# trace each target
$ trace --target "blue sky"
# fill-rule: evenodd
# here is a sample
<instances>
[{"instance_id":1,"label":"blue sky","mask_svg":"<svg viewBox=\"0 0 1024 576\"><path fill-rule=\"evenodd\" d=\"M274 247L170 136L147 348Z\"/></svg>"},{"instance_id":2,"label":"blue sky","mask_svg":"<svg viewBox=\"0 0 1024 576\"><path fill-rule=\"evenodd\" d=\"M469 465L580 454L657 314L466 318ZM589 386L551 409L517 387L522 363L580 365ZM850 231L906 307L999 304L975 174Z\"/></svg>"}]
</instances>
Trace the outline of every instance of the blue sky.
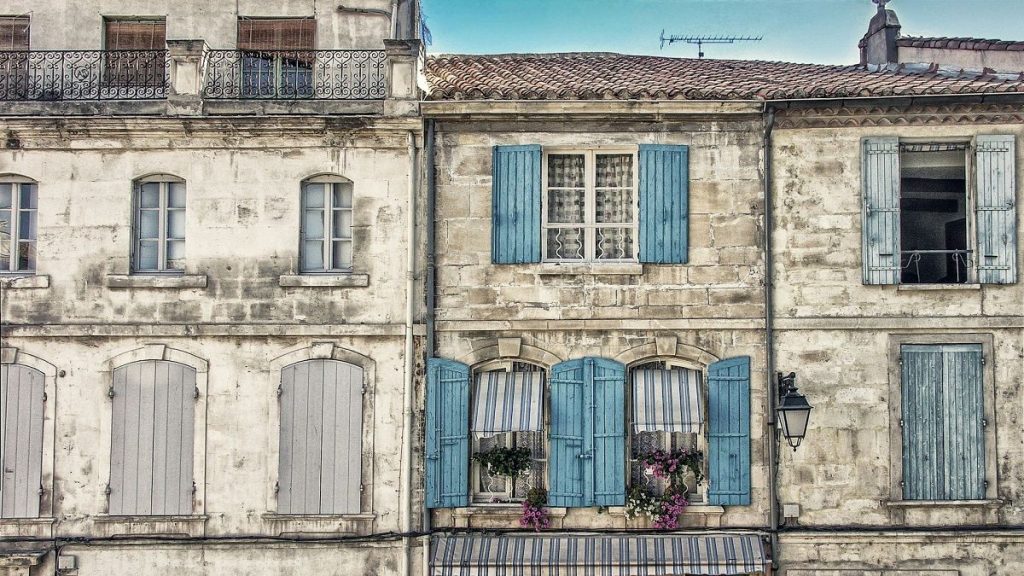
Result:
<instances>
[{"instance_id":1,"label":"blue sky","mask_svg":"<svg viewBox=\"0 0 1024 576\"><path fill-rule=\"evenodd\" d=\"M696 58L698 47L677 43L659 50L658 39L663 27L667 35L700 35L765 36L761 42L705 46L706 57L846 64L858 62L857 44L876 8L869 0L421 0L433 40L429 53L490 53L517 52L604 51ZM897 12L906 36L964 36L1024 40L1024 0L892 0L889 7Z\"/></svg>"}]
</instances>

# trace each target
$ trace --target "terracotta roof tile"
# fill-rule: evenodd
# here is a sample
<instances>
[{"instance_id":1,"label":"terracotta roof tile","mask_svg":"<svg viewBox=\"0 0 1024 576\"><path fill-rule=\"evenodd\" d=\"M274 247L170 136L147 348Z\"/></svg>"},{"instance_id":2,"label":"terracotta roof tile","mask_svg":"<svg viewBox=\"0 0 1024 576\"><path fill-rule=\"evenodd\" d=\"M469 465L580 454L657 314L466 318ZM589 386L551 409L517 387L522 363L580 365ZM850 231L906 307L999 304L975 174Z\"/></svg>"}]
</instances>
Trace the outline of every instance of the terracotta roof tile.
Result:
<instances>
[{"instance_id":1,"label":"terracotta roof tile","mask_svg":"<svg viewBox=\"0 0 1024 576\"><path fill-rule=\"evenodd\" d=\"M427 58L426 72L432 100L763 100L944 94L966 94L1024 92L1024 74L998 74L947 69L928 65L905 65L883 67L841 66L741 60L691 59L599 53L556 53L552 54L442 55Z\"/></svg>"},{"instance_id":2,"label":"terracotta roof tile","mask_svg":"<svg viewBox=\"0 0 1024 576\"><path fill-rule=\"evenodd\" d=\"M1024 41L1012 41L992 39L984 39L968 37L917 37L908 36L897 38L897 45L903 47L946 49L979 50L1024 50Z\"/></svg>"}]
</instances>

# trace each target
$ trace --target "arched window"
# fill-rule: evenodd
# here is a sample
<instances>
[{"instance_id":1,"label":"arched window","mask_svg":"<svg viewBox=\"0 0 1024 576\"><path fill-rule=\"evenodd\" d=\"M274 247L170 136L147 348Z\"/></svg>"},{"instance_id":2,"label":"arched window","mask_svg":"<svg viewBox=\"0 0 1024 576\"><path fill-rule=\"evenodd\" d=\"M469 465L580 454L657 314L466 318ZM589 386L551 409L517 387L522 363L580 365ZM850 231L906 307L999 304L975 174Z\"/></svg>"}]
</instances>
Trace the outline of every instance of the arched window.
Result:
<instances>
[{"instance_id":1,"label":"arched window","mask_svg":"<svg viewBox=\"0 0 1024 576\"><path fill-rule=\"evenodd\" d=\"M36 268L37 208L37 183L27 178L9 175L0 177L0 273L11 272L33 272Z\"/></svg>"},{"instance_id":2,"label":"arched window","mask_svg":"<svg viewBox=\"0 0 1024 576\"><path fill-rule=\"evenodd\" d=\"M132 271L145 273L180 272L184 271L186 214L186 190L184 181L174 176L156 175L140 179L135 182L134 198Z\"/></svg>"},{"instance_id":3,"label":"arched window","mask_svg":"<svg viewBox=\"0 0 1024 576\"><path fill-rule=\"evenodd\" d=\"M312 359L285 366L281 372L280 401L279 474L277 490L277 512L281 514L355 514L360 512L360 497L362 454L362 412L363 368L352 364L331 359Z\"/></svg>"},{"instance_id":4,"label":"arched window","mask_svg":"<svg viewBox=\"0 0 1024 576\"><path fill-rule=\"evenodd\" d=\"M193 512L193 452L196 387L196 369L181 363L161 360L144 360L121 366L113 370L113 383L109 391L113 402L112 412L109 499L109 515L186 515Z\"/></svg>"},{"instance_id":5,"label":"arched window","mask_svg":"<svg viewBox=\"0 0 1024 576\"><path fill-rule=\"evenodd\" d=\"M300 258L300 271L304 273L334 273L351 271L353 262L353 182L339 176L319 176L302 181L302 204Z\"/></svg>"},{"instance_id":6,"label":"arched window","mask_svg":"<svg viewBox=\"0 0 1024 576\"><path fill-rule=\"evenodd\" d=\"M44 375L41 371L18 364L0 364L0 431L3 435L0 444L0 518L34 518L40 516L40 498L43 445Z\"/></svg>"},{"instance_id":7,"label":"arched window","mask_svg":"<svg viewBox=\"0 0 1024 576\"><path fill-rule=\"evenodd\" d=\"M546 425L547 412L546 371L538 365L516 360L499 360L476 366L473 372L470 405L470 427L472 439L471 493L474 503L516 502L524 500L532 488L546 489L547 450ZM530 464L526 470L514 478L490 473L487 466L480 461L482 455L516 448L529 451Z\"/></svg>"}]
</instances>

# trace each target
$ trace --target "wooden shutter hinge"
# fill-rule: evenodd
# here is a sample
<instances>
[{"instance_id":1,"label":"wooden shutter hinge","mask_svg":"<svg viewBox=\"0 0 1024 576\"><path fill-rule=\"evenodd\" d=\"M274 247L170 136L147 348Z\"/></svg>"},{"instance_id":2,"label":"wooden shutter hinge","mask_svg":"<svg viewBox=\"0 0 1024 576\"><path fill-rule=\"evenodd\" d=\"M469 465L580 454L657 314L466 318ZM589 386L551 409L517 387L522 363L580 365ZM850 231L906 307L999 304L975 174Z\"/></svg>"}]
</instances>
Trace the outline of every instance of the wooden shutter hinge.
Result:
<instances>
[{"instance_id":1,"label":"wooden shutter hinge","mask_svg":"<svg viewBox=\"0 0 1024 576\"><path fill-rule=\"evenodd\" d=\"M191 492L192 496L195 496L197 492L197 487L195 481L192 482L192 487Z\"/></svg>"},{"instance_id":2,"label":"wooden shutter hinge","mask_svg":"<svg viewBox=\"0 0 1024 576\"><path fill-rule=\"evenodd\" d=\"M39 485L38 494L40 498L45 494L45 490L42 484L40 486Z\"/></svg>"},{"instance_id":3,"label":"wooden shutter hinge","mask_svg":"<svg viewBox=\"0 0 1024 576\"><path fill-rule=\"evenodd\" d=\"M986 364L986 359L985 355L982 355L981 358L981 364L984 365Z\"/></svg>"},{"instance_id":4,"label":"wooden shutter hinge","mask_svg":"<svg viewBox=\"0 0 1024 576\"><path fill-rule=\"evenodd\" d=\"M903 366L903 356L901 353L898 357L898 361L899 365Z\"/></svg>"},{"instance_id":5,"label":"wooden shutter hinge","mask_svg":"<svg viewBox=\"0 0 1024 576\"><path fill-rule=\"evenodd\" d=\"M983 428L987 428L988 425L986 417L982 419L982 424Z\"/></svg>"},{"instance_id":6,"label":"wooden shutter hinge","mask_svg":"<svg viewBox=\"0 0 1024 576\"><path fill-rule=\"evenodd\" d=\"M900 480L899 484L901 488L905 488L905 482L902 480Z\"/></svg>"},{"instance_id":7,"label":"wooden shutter hinge","mask_svg":"<svg viewBox=\"0 0 1024 576\"><path fill-rule=\"evenodd\" d=\"M362 494L365 490L365 485L361 483L359 486L359 492Z\"/></svg>"},{"instance_id":8,"label":"wooden shutter hinge","mask_svg":"<svg viewBox=\"0 0 1024 576\"><path fill-rule=\"evenodd\" d=\"M279 482L275 482L274 487L274 493L275 495L279 494L280 490L280 486Z\"/></svg>"},{"instance_id":9,"label":"wooden shutter hinge","mask_svg":"<svg viewBox=\"0 0 1024 576\"><path fill-rule=\"evenodd\" d=\"M115 397L115 393L114 388L113 386L109 386L107 394L109 398L113 398Z\"/></svg>"},{"instance_id":10,"label":"wooden shutter hinge","mask_svg":"<svg viewBox=\"0 0 1024 576\"><path fill-rule=\"evenodd\" d=\"M47 403L48 397L46 392L43 392L42 396L42 400L45 404L46 401Z\"/></svg>"},{"instance_id":11,"label":"wooden shutter hinge","mask_svg":"<svg viewBox=\"0 0 1024 576\"><path fill-rule=\"evenodd\" d=\"M198 387L197 385L194 389L194 399L198 399L200 396L200 392Z\"/></svg>"},{"instance_id":12,"label":"wooden shutter hinge","mask_svg":"<svg viewBox=\"0 0 1024 576\"><path fill-rule=\"evenodd\" d=\"M276 390L276 394L279 399L282 396L283 392L283 387L279 385Z\"/></svg>"},{"instance_id":13,"label":"wooden shutter hinge","mask_svg":"<svg viewBox=\"0 0 1024 576\"><path fill-rule=\"evenodd\" d=\"M899 425L901 428L904 427L904 421L901 417L899 420Z\"/></svg>"},{"instance_id":14,"label":"wooden shutter hinge","mask_svg":"<svg viewBox=\"0 0 1024 576\"><path fill-rule=\"evenodd\" d=\"M110 484L107 484L104 491L105 496L109 498L110 494L111 496L112 490Z\"/></svg>"},{"instance_id":15,"label":"wooden shutter hinge","mask_svg":"<svg viewBox=\"0 0 1024 576\"><path fill-rule=\"evenodd\" d=\"M989 486L989 482L987 479L983 481L983 485L986 490Z\"/></svg>"}]
</instances>

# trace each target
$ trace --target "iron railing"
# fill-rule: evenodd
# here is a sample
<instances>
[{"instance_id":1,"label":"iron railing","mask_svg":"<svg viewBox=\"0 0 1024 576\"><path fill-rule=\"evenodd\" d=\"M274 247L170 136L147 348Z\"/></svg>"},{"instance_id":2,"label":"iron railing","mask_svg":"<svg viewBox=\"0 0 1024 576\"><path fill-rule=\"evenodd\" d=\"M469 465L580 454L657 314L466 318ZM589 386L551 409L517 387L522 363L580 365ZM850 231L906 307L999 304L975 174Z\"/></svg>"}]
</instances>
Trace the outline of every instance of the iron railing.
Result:
<instances>
[{"instance_id":1,"label":"iron railing","mask_svg":"<svg viewBox=\"0 0 1024 576\"><path fill-rule=\"evenodd\" d=\"M67 51L0 51L0 101L70 101L93 100L142 100L166 98L168 82L167 50L136 50L116 51L94 50L71 50Z\"/></svg>"},{"instance_id":2,"label":"iron railing","mask_svg":"<svg viewBox=\"0 0 1024 576\"><path fill-rule=\"evenodd\" d=\"M366 100L383 99L386 95L386 53L382 50L253 51L227 50L210 50L206 57L203 97L214 99L299 99Z\"/></svg>"},{"instance_id":3,"label":"iron railing","mask_svg":"<svg viewBox=\"0 0 1024 576\"><path fill-rule=\"evenodd\" d=\"M930 283L967 283L970 279L970 271L973 265L973 250L912 250L910 251L901 251L901 283L907 284ZM935 275L943 266L946 273L942 277L929 279L922 276L922 269Z\"/></svg>"}]
</instances>

